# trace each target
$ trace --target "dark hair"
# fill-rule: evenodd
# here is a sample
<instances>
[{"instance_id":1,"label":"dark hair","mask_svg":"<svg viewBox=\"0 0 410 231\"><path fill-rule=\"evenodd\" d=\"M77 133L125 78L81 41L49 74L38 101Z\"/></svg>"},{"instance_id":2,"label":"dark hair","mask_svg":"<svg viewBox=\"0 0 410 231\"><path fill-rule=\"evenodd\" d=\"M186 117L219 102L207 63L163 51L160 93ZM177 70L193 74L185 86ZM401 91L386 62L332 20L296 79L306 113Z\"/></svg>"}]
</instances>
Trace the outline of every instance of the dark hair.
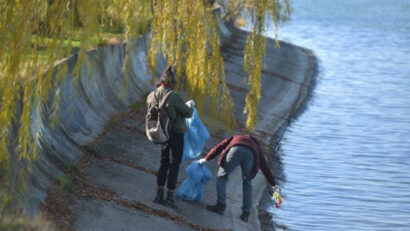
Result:
<instances>
[{"instance_id":1,"label":"dark hair","mask_svg":"<svg viewBox=\"0 0 410 231\"><path fill-rule=\"evenodd\" d=\"M161 75L161 78L160 76L159 80L156 85L157 87L161 85L161 84L165 84L173 86L176 84L176 78L171 66L170 66L166 68Z\"/></svg>"}]
</instances>

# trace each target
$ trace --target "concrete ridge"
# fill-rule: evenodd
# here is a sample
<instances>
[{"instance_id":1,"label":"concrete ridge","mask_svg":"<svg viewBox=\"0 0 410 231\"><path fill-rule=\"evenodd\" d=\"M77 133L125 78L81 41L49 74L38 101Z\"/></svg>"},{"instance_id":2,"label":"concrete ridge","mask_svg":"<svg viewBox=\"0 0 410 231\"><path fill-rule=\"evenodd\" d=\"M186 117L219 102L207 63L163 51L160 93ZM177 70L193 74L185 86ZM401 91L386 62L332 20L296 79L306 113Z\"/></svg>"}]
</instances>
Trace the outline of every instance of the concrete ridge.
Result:
<instances>
[{"instance_id":1,"label":"concrete ridge","mask_svg":"<svg viewBox=\"0 0 410 231\"><path fill-rule=\"evenodd\" d=\"M82 189L81 194L83 198L91 199L96 200L103 200L113 202L117 204L122 206L139 210L152 215L161 217L189 227L195 230L208 231L231 231L224 229L216 229L207 227L203 225L194 223L181 216L176 215L172 214L165 210L161 209L156 209L151 207L145 203L141 201L130 201L122 198L115 192L107 190L107 189L94 186L84 183L81 188Z\"/></svg>"}]
</instances>

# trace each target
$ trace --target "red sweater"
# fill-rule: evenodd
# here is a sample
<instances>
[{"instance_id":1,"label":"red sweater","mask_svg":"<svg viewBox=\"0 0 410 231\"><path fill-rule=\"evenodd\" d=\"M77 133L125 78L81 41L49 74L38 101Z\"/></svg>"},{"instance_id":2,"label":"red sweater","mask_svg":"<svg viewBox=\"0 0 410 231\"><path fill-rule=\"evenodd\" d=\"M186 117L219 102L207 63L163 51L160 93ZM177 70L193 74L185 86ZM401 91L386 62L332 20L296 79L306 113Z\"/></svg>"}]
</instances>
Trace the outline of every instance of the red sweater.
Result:
<instances>
[{"instance_id":1,"label":"red sweater","mask_svg":"<svg viewBox=\"0 0 410 231\"><path fill-rule=\"evenodd\" d=\"M232 136L225 139L209 151L205 158L207 161L212 159L219 155L218 165L220 166L223 159L230 149L232 147L236 145L241 145L245 146L249 148L253 151L254 155L254 163L252 172L250 177L253 179L258 172L259 168L263 171L262 172L268 181L272 186L275 186L275 180L273 174L271 173L270 168L265 158L261 147L257 139L249 135L235 135L237 136Z\"/></svg>"}]
</instances>

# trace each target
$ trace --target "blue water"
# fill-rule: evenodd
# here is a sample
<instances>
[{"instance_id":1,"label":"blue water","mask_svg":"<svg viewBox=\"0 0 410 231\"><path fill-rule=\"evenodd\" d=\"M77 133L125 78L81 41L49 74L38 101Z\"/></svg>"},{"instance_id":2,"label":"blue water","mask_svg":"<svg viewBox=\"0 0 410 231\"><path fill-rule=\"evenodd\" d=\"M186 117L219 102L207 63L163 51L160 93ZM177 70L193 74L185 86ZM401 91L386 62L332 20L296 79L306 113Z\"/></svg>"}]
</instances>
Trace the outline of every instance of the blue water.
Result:
<instances>
[{"instance_id":1,"label":"blue water","mask_svg":"<svg viewBox=\"0 0 410 231\"><path fill-rule=\"evenodd\" d=\"M372 230L410 230L410 0L292 0L293 11L292 20L280 26L279 36L282 40L311 49L318 56L320 71L316 87L307 109L288 129L282 141L280 153L285 177L281 185L286 199L281 209L272 209L277 230Z\"/></svg>"}]
</instances>

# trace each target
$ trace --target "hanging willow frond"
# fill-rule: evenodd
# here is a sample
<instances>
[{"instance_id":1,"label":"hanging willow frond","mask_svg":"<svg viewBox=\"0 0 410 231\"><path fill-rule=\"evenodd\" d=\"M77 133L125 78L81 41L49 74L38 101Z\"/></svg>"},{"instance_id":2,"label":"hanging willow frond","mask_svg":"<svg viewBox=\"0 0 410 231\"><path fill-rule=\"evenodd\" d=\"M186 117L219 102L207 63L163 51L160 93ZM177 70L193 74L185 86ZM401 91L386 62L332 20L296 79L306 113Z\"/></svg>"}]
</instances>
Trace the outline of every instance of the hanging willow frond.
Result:
<instances>
[{"instance_id":1,"label":"hanging willow frond","mask_svg":"<svg viewBox=\"0 0 410 231\"><path fill-rule=\"evenodd\" d=\"M91 66L85 51L97 46L103 41L102 34L113 31L124 34L125 38L134 38L139 34L145 33L151 19L150 6L150 0L58 0L21 0L17 1L0 1L0 183L0 195L8 195L13 185L20 188L17 182L11 180L20 179L24 171L30 169L29 165L20 173L13 173L11 160L17 160L26 163L36 160L38 156L38 147L35 141L38 127L34 126L33 115L37 109L43 116L49 116L50 124L57 124L59 116L59 109L61 94L58 87L64 85L65 81L72 81L74 87L78 82L82 65ZM74 46L78 52L77 62L71 75L67 75L68 70L66 65L59 65L63 68L53 68L56 61L72 54ZM1 196L0 201L6 201L5 197ZM66 76L73 76L67 80ZM17 128L17 135L13 132ZM51 108L46 108L47 104Z\"/></svg>"},{"instance_id":2,"label":"hanging willow frond","mask_svg":"<svg viewBox=\"0 0 410 231\"><path fill-rule=\"evenodd\" d=\"M58 123L61 93L59 87L69 81L74 87L79 82L82 66L91 67L92 60L88 60L87 50L105 43L105 34L115 34L127 40L133 39L151 29L151 47L148 55L149 65L152 70L156 70L156 59L158 54L163 55L169 65L176 66L179 85L178 89L185 89L190 97L194 99L200 113L208 116L210 122L220 121L228 127L233 126L233 103L225 80L224 63L220 49L220 41L215 18L213 17L212 0L38 0L17 0L15 1L0 1L0 183L0 195L5 195L2 191L10 182L12 160L20 160L27 163L38 158L38 148L34 136L42 136L33 125L33 115L38 111L52 123ZM262 64L266 41L262 34L266 31L266 18L273 19L275 28L280 19L285 19L290 13L289 0L223 0L236 11L229 16L239 15L241 11L249 14L254 27L247 39L244 57L244 67L249 77L249 89L244 110L248 115L246 124L249 130L255 128L257 119L257 111L260 94L260 85ZM75 48L77 55L77 62L69 76L67 66L54 67L57 61L72 54ZM17 144L11 142L11 135L16 135ZM17 135L12 132L17 128ZM275 35L277 39L277 29Z\"/></svg>"},{"instance_id":3,"label":"hanging willow frond","mask_svg":"<svg viewBox=\"0 0 410 231\"><path fill-rule=\"evenodd\" d=\"M222 121L229 127L233 122L232 118L233 104L227 87L225 81L223 59L220 53L220 41L214 16L212 6L205 1L195 1L185 0L175 1L159 0L155 2L153 20L151 28L152 40L150 51L149 61L153 74L156 67L156 54L161 53L167 61L169 66L177 66L177 72L178 80L184 79L184 84L189 96L195 100L199 113L204 114L205 107L209 109L207 114L211 121L217 120ZM224 111L228 112L222 116L216 112L221 109L224 104ZM186 74L182 79L182 73ZM179 85L183 84L179 81ZM216 102L219 98L220 102Z\"/></svg>"},{"instance_id":4,"label":"hanging willow frond","mask_svg":"<svg viewBox=\"0 0 410 231\"><path fill-rule=\"evenodd\" d=\"M275 43L276 47L279 47L278 34L278 23L282 14L284 21L290 13L290 7L287 0L249 0L251 1L246 1L247 11L251 19L253 27L252 32L248 34L248 35L245 47L244 60L244 69L248 74L248 80L249 88L244 109L244 113L247 114L246 126L248 130L252 130L256 128L257 120L257 113L259 104L259 100L261 96L261 73L263 66L263 61L267 40L264 34L267 30L266 19L269 18L273 19L274 25Z\"/></svg>"}]
</instances>

